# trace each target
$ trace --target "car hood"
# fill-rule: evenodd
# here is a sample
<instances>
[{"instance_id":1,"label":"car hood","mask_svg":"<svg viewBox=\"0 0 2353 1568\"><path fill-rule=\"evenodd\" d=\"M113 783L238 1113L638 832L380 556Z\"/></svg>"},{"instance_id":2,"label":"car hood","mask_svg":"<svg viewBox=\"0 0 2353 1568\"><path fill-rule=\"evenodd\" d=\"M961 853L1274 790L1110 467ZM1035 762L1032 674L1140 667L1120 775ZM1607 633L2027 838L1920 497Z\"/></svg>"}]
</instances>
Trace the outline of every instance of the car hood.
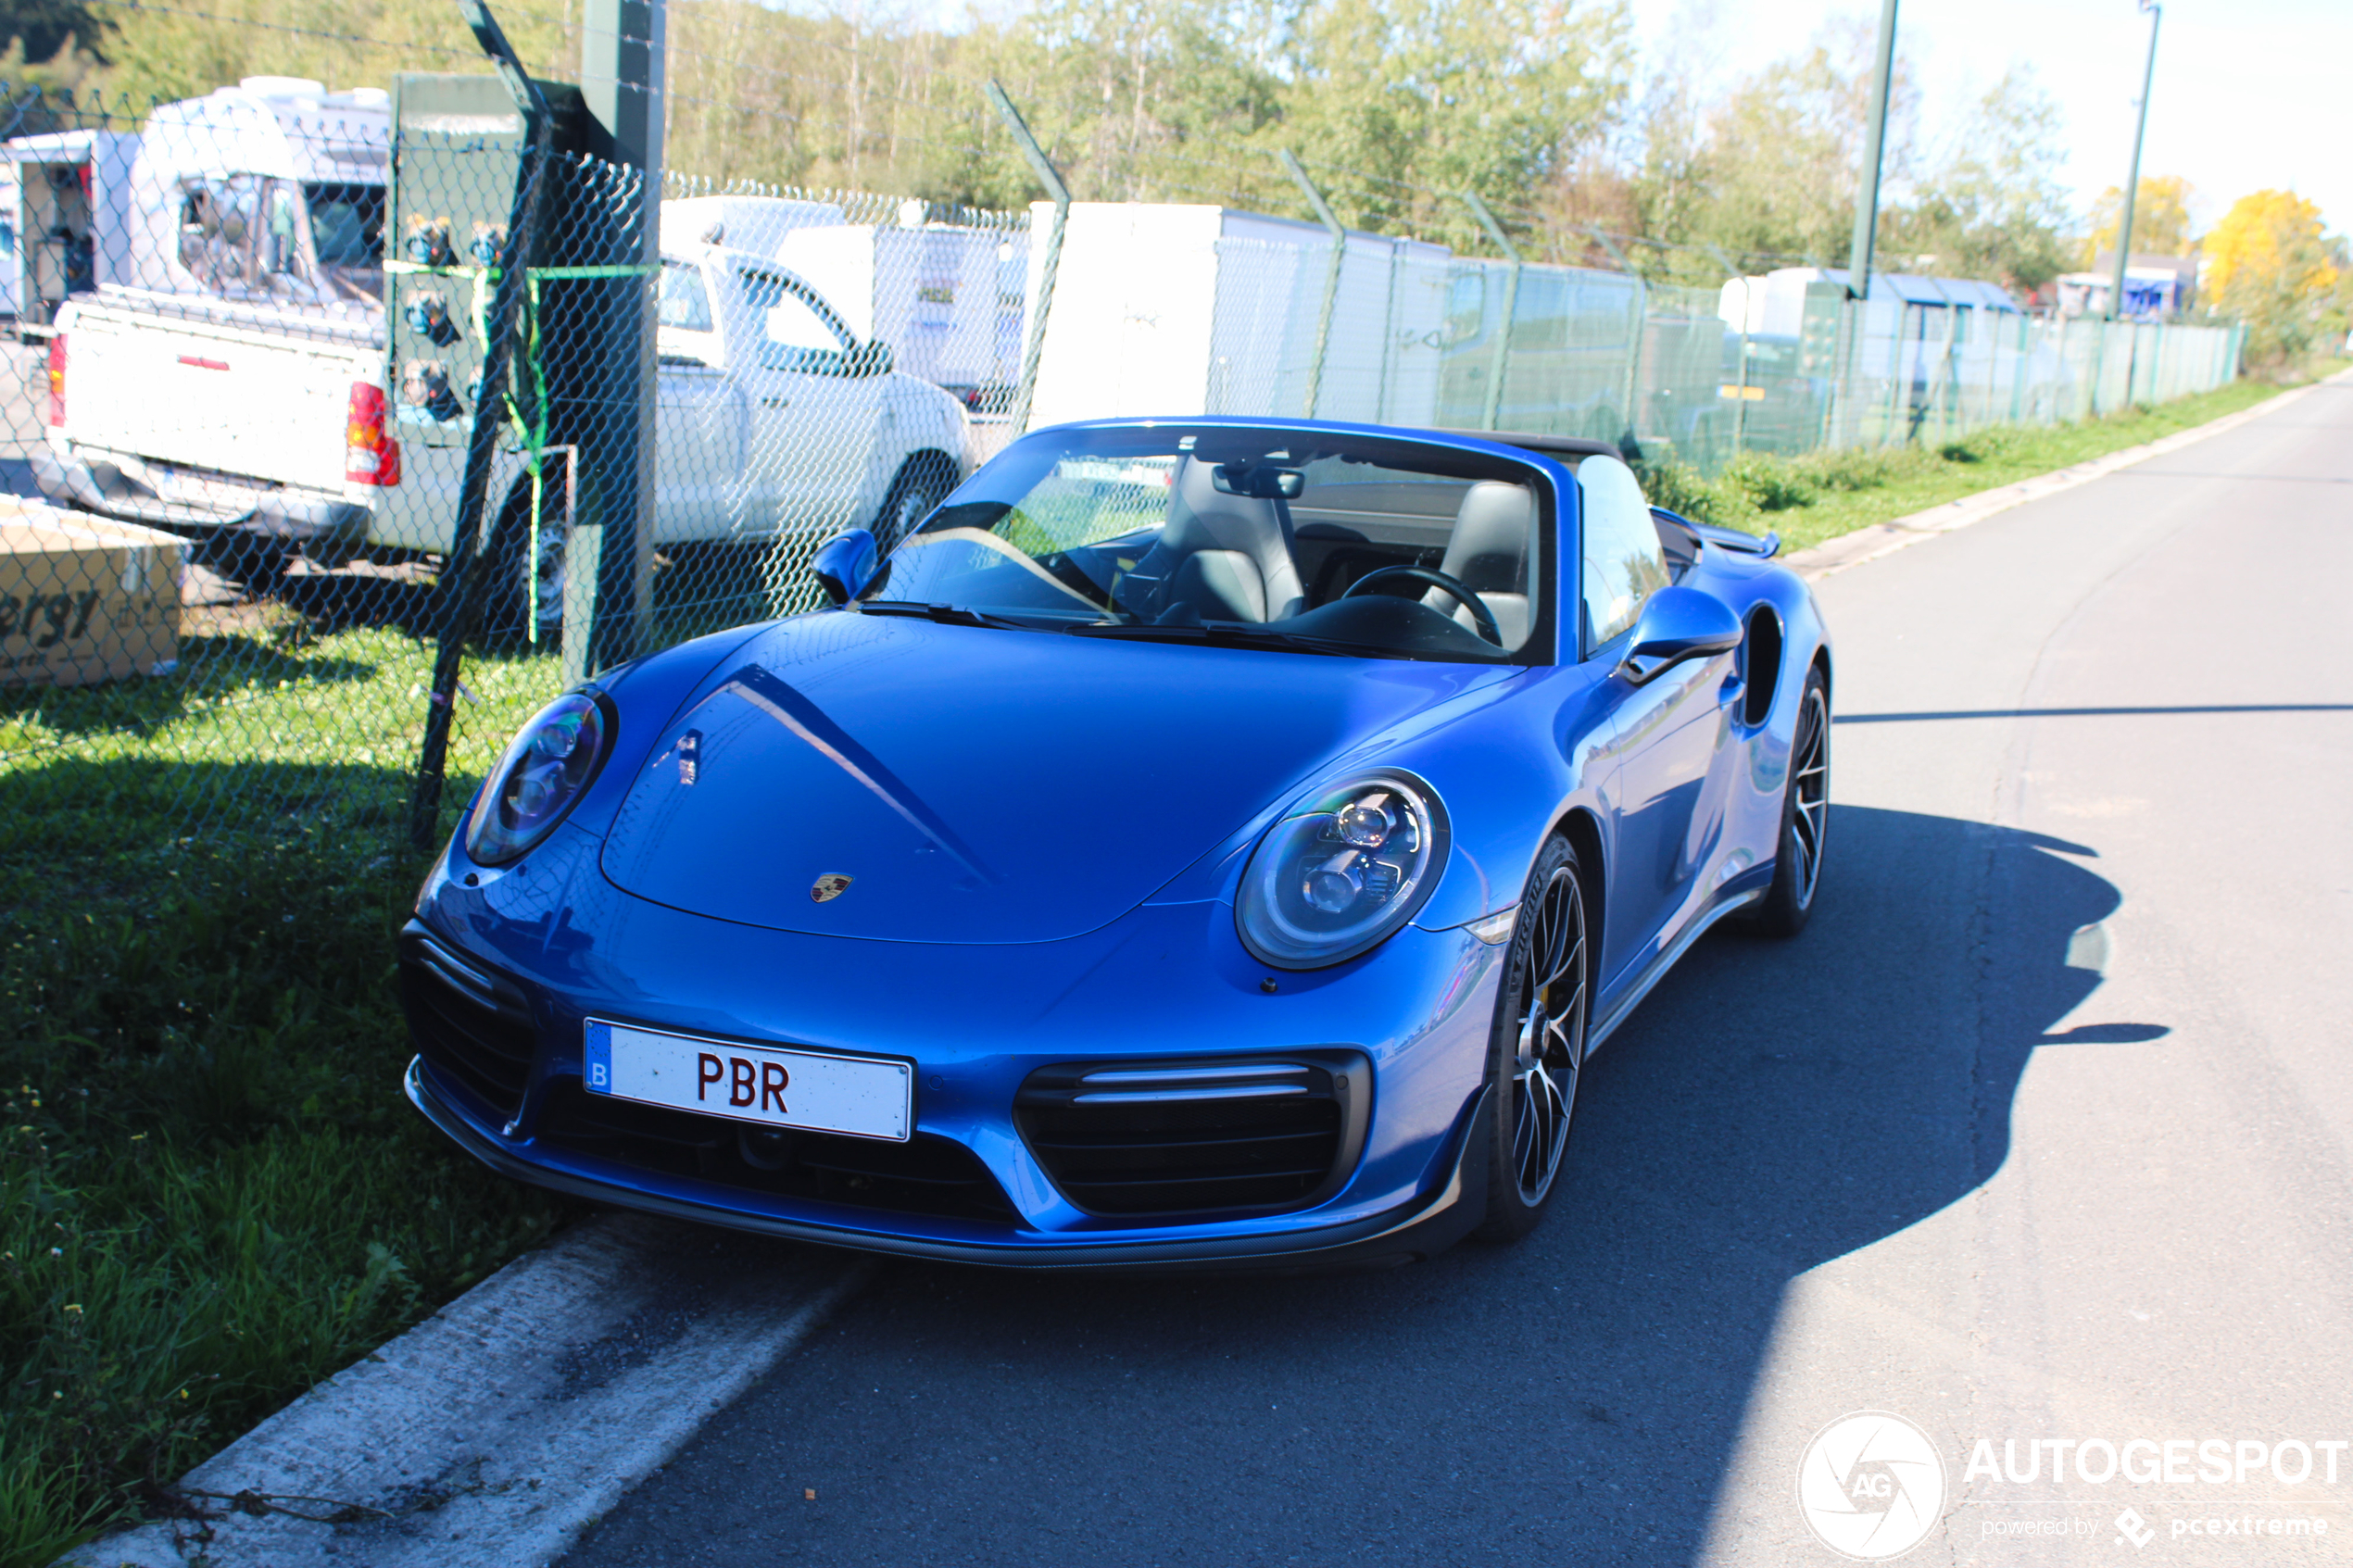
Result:
<instances>
[{"instance_id":1,"label":"car hood","mask_svg":"<svg viewBox=\"0 0 2353 1568\"><path fill-rule=\"evenodd\" d=\"M601 855L604 872L620 888L650 901L727 921L804 933L930 943L1017 943L1061 939L1096 929L1131 909L1350 746L1449 697L1506 677L1508 669L1101 640L830 612L781 622L727 657L670 721L615 815Z\"/></svg>"}]
</instances>

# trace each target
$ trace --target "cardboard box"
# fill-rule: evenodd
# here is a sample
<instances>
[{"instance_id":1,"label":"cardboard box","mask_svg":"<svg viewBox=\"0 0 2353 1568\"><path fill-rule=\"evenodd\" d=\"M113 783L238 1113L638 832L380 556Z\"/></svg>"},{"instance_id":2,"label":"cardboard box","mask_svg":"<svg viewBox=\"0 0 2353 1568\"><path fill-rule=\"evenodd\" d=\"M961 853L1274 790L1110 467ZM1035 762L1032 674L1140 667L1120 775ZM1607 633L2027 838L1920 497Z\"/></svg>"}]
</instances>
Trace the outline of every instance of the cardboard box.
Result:
<instances>
[{"instance_id":1,"label":"cardboard box","mask_svg":"<svg viewBox=\"0 0 2353 1568\"><path fill-rule=\"evenodd\" d=\"M20 498L0 496L0 685L81 684L165 671L178 660L180 581L185 540L163 531L58 509Z\"/></svg>"}]
</instances>

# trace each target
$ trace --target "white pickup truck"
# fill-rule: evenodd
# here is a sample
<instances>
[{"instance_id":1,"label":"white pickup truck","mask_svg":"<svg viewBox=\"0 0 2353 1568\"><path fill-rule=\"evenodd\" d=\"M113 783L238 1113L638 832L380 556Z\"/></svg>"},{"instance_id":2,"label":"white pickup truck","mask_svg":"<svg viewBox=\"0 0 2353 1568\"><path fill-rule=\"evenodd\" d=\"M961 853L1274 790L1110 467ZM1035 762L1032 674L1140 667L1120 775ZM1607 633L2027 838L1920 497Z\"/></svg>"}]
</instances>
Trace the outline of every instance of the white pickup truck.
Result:
<instances>
[{"instance_id":1,"label":"white pickup truck","mask_svg":"<svg viewBox=\"0 0 2353 1568\"><path fill-rule=\"evenodd\" d=\"M134 166L132 231L140 283L106 282L64 303L50 338L47 441L34 466L46 494L92 510L191 533L233 529L333 564L361 546L440 554L450 549L465 446L442 423L426 440L386 354L383 230L390 115L382 93L325 94L316 82L253 78L240 87L157 109L143 134ZM973 465L969 420L956 397L891 368L887 346L858 343L817 291L770 258L719 244L665 244L661 270L655 543L820 539L847 525L903 526L947 493ZM520 451L501 449L487 504L494 509L529 493ZM535 564L544 615L560 604L559 535Z\"/></svg>"}]
</instances>

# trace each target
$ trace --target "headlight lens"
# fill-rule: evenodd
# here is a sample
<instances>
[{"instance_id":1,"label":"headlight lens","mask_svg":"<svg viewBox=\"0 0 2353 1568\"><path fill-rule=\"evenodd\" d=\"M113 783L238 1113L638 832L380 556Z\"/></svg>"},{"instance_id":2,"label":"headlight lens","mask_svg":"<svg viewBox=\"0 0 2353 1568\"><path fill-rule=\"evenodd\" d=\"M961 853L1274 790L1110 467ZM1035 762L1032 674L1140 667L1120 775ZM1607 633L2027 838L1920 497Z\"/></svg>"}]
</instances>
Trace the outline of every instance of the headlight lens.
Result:
<instances>
[{"instance_id":1,"label":"headlight lens","mask_svg":"<svg viewBox=\"0 0 2353 1568\"><path fill-rule=\"evenodd\" d=\"M1418 912L1442 873L1451 840L1443 806L1427 784L1410 774L1385 772L1361 776L1311 797L1266 833L1245 872L1236 914L1239 935L1252 954L1272 966L1295 970L1327 967L1359 955L1386 939Z\"/></svg>"},{"instance_id":2,"label":"headlight lens","mask_svg":"<svg viewBox=\"0 0 2353 1568\"><path fill-rule=\"evenodd\" d=\"M478 864L496 866L516 860L544 840L593 781L609 749L614 727L606 704L592 693L568 693L534 716L503 755L477 805L466 831L467 855Z\"/></svg>"}]
</instances>

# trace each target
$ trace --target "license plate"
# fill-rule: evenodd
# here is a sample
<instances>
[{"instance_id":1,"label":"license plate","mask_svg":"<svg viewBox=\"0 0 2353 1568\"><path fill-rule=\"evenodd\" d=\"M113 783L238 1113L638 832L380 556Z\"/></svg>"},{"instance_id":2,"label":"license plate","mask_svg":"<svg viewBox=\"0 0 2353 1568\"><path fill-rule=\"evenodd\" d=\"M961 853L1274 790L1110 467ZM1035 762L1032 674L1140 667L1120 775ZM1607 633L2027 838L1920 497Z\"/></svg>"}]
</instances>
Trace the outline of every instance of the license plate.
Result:
<instances>
[{"instance_id":1,"label":"license plate","mask_svg":"<svg viewBox=\"0 0 2353 1568\"><path fill-rule=\"evenodd\" d=\"M764 1047L672 1034L592 1019L585 1023L585 1085L594 1093L765 1125L907 1142L912 1120L912 1067L904 1062Z\"/></svg>"}]
</instances>

